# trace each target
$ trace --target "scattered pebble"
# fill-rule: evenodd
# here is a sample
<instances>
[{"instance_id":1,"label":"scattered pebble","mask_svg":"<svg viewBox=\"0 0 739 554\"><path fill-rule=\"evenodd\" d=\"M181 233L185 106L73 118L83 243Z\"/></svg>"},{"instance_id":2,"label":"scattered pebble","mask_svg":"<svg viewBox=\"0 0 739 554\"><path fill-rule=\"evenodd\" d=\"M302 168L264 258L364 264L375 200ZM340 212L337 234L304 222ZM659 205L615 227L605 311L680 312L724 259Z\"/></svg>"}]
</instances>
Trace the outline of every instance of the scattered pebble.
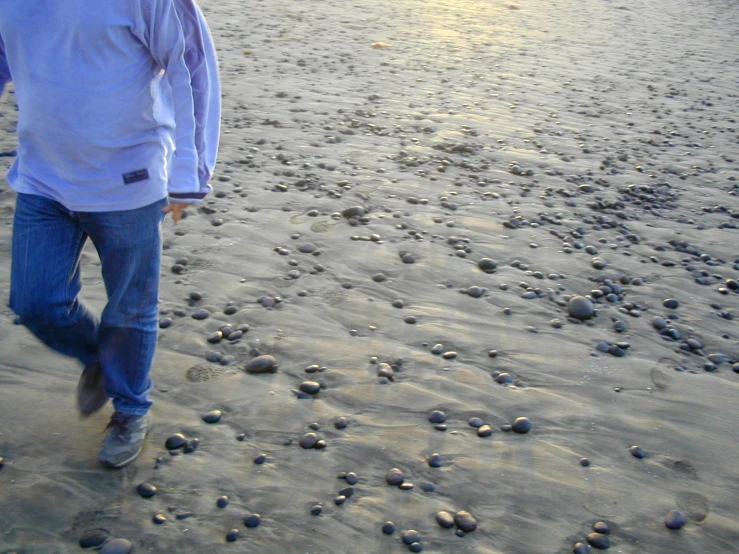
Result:
<instances>
[{"instance_id":1,"label":"scattered pebble","mask_svg":"<svg viewBox=\"0 0 739 554\"><path fill-rule=\"evenodd\" d=\"M676 530L681 528L687 523L687 519L685 515L681 512L677 510L671 510L665 517L665 525L670 529Z\"/></svg>"},{"instance_id":2,"label":"scattered pebble","mask_svg":"<svg viewBox=\"0 0 739 554\"><path fill-rule=\"evenodd\" d=\"M637 458L642 459L646 457L646 454L644 450L639 446L634 445L630 447L629 451L631 455Z\"/></svg>"},{"instance_id":3,"label":"scattered pebble","mask_svg":"<svg viewBox=\"0 0 739 554\"><path fill-rule=\"evenodd\" d=\"M129 540L122 538L115 538L105 543L100 550L100 554L129 554L132 550L133 547L131 542Z\"/></svg>"},{"instance_id":4,"label":"scattered pebble","mask_svg":"<svg viewBox=\"0 0 739 554\"><path fill-rule=\"evenodd\" d=\"M517 433L522 434L526 434L531 430L532 426L531 422L528 418L524 417L520 417L515 419L512 425L512 430Z\"/></svg>"},{"instance_id":5,"label":"scattered pebble","mask_svg":"<svg viewBox=\"0 0 739 554\"><path fill-rule=\"evenodd\" d=\"M454 516L448 512L444 511L439 511L436 515L436 519L439 525L443 528L453 528L455 525L455 521Z\"/></svg>"},{"instance_id":6,"label":"scattered pebble","mask_svg":"<svg viewBox=\"0 0 739 554\"><path fill-rule=\"evenodd\" d=\"M209 424L213 424L219 422L222 416L223 412L220 410L213 410L206 413L201 416L203 421Z\"/></svg>"},{"instance_id":7,"label":"scattered pebble","mask_svg":"<svg viewBox=\"0 0 739 554\"><path fill-rule=\"evenodd\" d=\"M402 484L404 480L404 474L401 469L396 468L392 468L387 472L386 476L386 480L389 484L394 486L398 486Z\"/></svg>"},{"instance_id":8,"label":"scattered pebble","mask_svg":"<svg viewBox=\"0 0 739 554\"><path fill-rule=\"evenodd\" d=\"M256 514L251 514L245 517L243 521L245 526L248 528L254 528L260 525L261 521L261 515L254 513Z\"/></svg>"},{"instance_id":9,"label":"scattered pebble","mask_svg":"<svg viewBox=\"0 0 739 554\"><path fill-rule=\"evenodd\" d=\"M610 546L610 540L607 535L599 533L595 532L588 534L586 538L589 545L596 549L608 549Z\"/></svg>"},{"instance_id":10,"label":"scattered pebble","mask_svg":"<svg viewBox=\"0 0 739 554\"><path fill-rule=\"evenodd\" d=\"M259 355L248 362L245 367L246 371L253 374L272 373L276 371L278 367L276 359L270 355Z\"/></svg>"},{"instance_id":11,"label":"scattered pebble","mask_svg":"<svg viewBox=\"0 0 739 554\"><path fill-rule=\"evenodd\" d=\"M458 528L467 533L475 531L477 527L477 522L473 515L470 512L462 510L464 511L459 511L454 515L454 520Z\"/></svg>"},{"instance_id":12,"label":"scattered pebble","mask_svg":"<svg viewBox=\"0 0 739 554\"><path fill-rule=\"evenodd\" d=\"M157 492L157 488L153 485L144 481L143 483L139 484L137 488L137 491L140 496L144 498L150 498L154 496Z\"/></svg>"},{"instance_id":13,"label":"scattered pebble","mask_svg":"<svg viewBox=\"0 0 739 554\"><path fill-rule=\"evenodd\" d=\"M97 528L86 531L79 540L79 546L85 549L101 547L105 542L109 540L110 536L109 532L106 530L101 528Z\"/></svg>"}]
</instances>

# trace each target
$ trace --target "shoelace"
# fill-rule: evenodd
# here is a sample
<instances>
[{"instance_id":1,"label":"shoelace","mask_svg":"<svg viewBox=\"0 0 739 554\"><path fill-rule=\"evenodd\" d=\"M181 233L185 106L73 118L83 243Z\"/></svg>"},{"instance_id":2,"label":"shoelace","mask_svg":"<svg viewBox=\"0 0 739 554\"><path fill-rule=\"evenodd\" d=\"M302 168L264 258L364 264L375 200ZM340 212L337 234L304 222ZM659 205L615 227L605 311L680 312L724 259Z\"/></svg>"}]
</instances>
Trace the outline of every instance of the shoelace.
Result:
<instances>
[{"instance_id":1,"label":"shoelace","mask_svg":"<svg viewBox=\"0 0 739 554\"><path fill-rule=\"evenodd\" d=\"M116 437L127 438L130 434L128 425L130 418L124 415L118 413L114 413L106 427L106 432L108 428L113 430L113 436Z\"/></svg>"}]
</instances>

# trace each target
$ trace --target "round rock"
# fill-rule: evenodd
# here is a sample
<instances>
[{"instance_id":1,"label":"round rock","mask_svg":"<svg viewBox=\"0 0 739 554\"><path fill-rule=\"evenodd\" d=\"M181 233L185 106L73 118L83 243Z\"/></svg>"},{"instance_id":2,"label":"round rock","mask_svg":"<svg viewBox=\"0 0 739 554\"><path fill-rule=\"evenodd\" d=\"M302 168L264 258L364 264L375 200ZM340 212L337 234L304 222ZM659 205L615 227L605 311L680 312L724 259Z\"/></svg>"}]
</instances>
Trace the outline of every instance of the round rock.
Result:
<instances>
[{"instance_id":1,"label":"round rock","mask_svg":"<svg viewBox=\"0 0 739 554\"><path fill-rule=\"evenodd\" d=\"M248 373L256 374L267 373L272 373L276 371L278 367L277 361L273 356L265 354L255 357L246 364L245 368Z\"/></svg>"},{"instance_id":2,"label":"round rock","mask_svg":"<svg viewBox=\"0 0 739 554\"><path fill-rule=\"evenodd\" d=\"M471 513L467 511L459 511L454 515L454 520L458 528L467 533L474 531L477 527L477 521Z\"/></svg>"},{"instance_id":3,"label":"round rock","mask_svg":"<svg viewBox=\"0 0 739 554\"><path fill-rule=\"evenodd\" d=\"M665 517L665 525L670 529L676 530L681 528L687 523L687 519L685 515L681 512L677 510L671 510Z\"/></svg>"},{"instance_id":4,"label":"round rock","mask_svg":"<svg viewBox=\"0 0 739 554\"><path fill-rule=\"evenodd\" d=\"M633 456L637 458L642 459L646 457L646 453L645 452L641 447L635 445L631 447L630 447L629 451L632 455Z\"/></svg>"},{"instance_id":5,"label":"round rock","mask_svg":"<svg viewBox=\"0 0 739 554\"><path fill-rule=\"evenodd\" d=\"M183 434L179 433L175 433L167 438L165 442L165 447L170 450L173 450L181 448L185 446L187 442L187 440Z\"/></svg>"},{"instance_id":6,"label":"round rock","mask_svg":"<svg viewBox=\"0 0 739 554\"><path fill-rule=\"evenodd\" d=\"M244 518L244 523L247 528L254 528L258 526L261 522L261 515L257 514L250 514Z\"/></svg>"},{"instance_id":7,"label":"round rock","mask_svg":"<svg viewBox=\"0 0 739 554\"><path fill-rule=\"evenodd\" d=\"M213 410L206 413L201 416L202 419L205 423L212 424L219 422L222 416L223 411L219 410Z\"/></svg>"},{"instance_id":8,"label":"round rock","mask_svg":"<svg viewBox=\"0 0 739 554\"><path fill-rule=\"evenodd\" d=\"M195 310L191 315L192 318L196 320L202 320L206 319L210 316L210 312L204 308L200 308L202 309Z\"/></svg>"},{"instance_id":9,"label":"round rock","mask_svg":"<svg viewBox=\"0 0 739 554\"><path fill-rule=\"evenodd\" d=\"M389 484L394 486L398 486L402 484L404 480L404 475L402 471L398 468L392 468L387 472L386 476L386 480Z\"/></svg>"},{"instance_id":10,"label":"round rock","mask_svg":"<svg viewBox=\"0 0 739 554\"><path fill-rule=\"evenodd\" d=\"M99 550L100 554L129 554L132 550L132 544L129 540L121 538L116 538L104 544L104 545L100 551Z\"/></svg>"},{"instance_id":11,"label":"round rock","mask_svg":"<svg viewBox=\"0 0 739 554\"><path fill-rule=\"evenodd\" d=\"M232 542L236 541L239 537L240 533L238 529L232 529L227 533L226 537L226 541L228 542Z\"/></svg>"},{"instance_id":12,"label":"round rock","mask_svg":"<svg viewBox=\"0 0 739 554\"><path fill-rule=\"evenodd\" d=\"M79 540L80 547L87 549L88 548L99 548L108 540L110 535L107 530L101 528L97 528L86 531Z\"/></svg>"},{"instance_id":13,"label":"round rock","mask_svg":"<svg viewBox=\"0 0 739 554\"><path fill-rule=\"evenodd\" d=\"M385 534L389 535L394 533L396 529L396 528L393 522L389 521L388 521L383 524L382 528L382 532Z\"/></svg>"},{"instance_id":14,"label":"round rock","mask_svg":"<svg viewBox=\"0 0 739 554\"><path fill-rule=\"evenodd\" d=\"M517 433L522 434L526 434L531 430L532 426L531 422L528 418L524 417L520 417L515 419L512 425L512 430Z\"/></svg>"},{"instance_id":15,"label":"round rock","mask_svg":"<svg viewBox=\"0 0 739 554\"><path fill-rule=\"evenodd\" d=\"M300 391L313 395L317 394L320 391L321 387L320 383L313 381L303 381L299 387Z\"/></svg>"},{"instance_id":16,"label":"round rock","mask_svg":"<svg viewBox=\"0 0 739 554\"><path fill-rule=\"evenodd\" d=\"M414 543L420 542L421 538L420 532L414 529L403 531L401 538L406 545L410 545Z\"/></svg>"},{"instance_id":17,"label":"round rock","mask_svg":"<svg viewBox=\"0 0 739 554\"><path fill-rule=\"evenodd\" d=\"M587 535L586 539L590 546L596 549L608 549L610 546L610 540L607 535L599 533L594 532Z\"/></svg>"},{"instance_id":18,"label":"round rock","mask_svg":"<svg viewBox=\"0 0 739 554\"><path fill-rule=\"evenodd\" d=\"M439 423L443 423L446 419L446 416L444 412L440 410L435 410L430 413L429 418L428 418L430 422L435 424Z\"/></svg>"},{"instance_id":19,"label":"round rock","mask_svg":"<svg viewBox=\"0 0 739 554\"><path fill-rule=\"evenodd\" d=\"M448 512L444 511L439 511L436 515L436 520L439 525L443 528L450 528L454 527L455 523L454 517Z\"/></svg>"},{"instance_id":20,"label":"round rock","mask_svg":"<svg viewBox=\"0 0 739 554\"><path fill-rule=\"evenodd\" d=\"M143 483L139 484L137 488L137 491L140 496L144 498L150 498L154 496L157 492L157 488L153 485L144 481Z\"/></svg>"},{"instance_id":21,"label":"round rock","mask_svg":"<svg viewBox=\"0 0 739 554\"><path fill-rule=\"evenodd\" d=\"M300 446L305 449L314 448L320 439L316 433L305 433L299 441Z\"/></svg>"},{"instance_id":22,"label":"round rock","mask_svg":"<svg viewBox=\"0 0 739 554\"><path fill-rule=\"evenodd\" d=\"M492 427L488 424L484 424L477 428L477 433L479 437L487 437L492 435L493 431Z\"/></svg>"},{"instance_id":23,"label":"round rock","mask_svg":"<svg viewBox=\"0 0 739 554\"><path fill-rule=\"evenodd\" d=\"M586 320L594 316L594 307L592 303L589 299L582 296L573 296L568 303L567 309L570 316L580 320Z\"/></svg>"}]
</instances>

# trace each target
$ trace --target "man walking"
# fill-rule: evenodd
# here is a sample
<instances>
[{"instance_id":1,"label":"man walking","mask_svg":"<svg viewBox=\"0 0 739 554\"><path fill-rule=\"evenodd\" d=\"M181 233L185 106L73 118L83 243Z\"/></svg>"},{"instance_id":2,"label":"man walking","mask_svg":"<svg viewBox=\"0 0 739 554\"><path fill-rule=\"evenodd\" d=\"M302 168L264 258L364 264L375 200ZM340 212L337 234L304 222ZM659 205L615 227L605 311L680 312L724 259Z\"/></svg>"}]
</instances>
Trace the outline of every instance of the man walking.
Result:
<instances>
[{"instance_id":1,"label":"man walking","mask_svg":"<svg viewBox=\"0 0 739 554\"><path fill-rule=\"evenodd\" d=\"M186 205L198 201L211 191L209 182L215 164L220 124L220 89L216 57L209 29L194 0L131 0L111 2L96 0L0 0L0 96L9 80L14 82L18 106L18 150L7 179L17 194L13 228L10 307L33 334L55 351L79 359L85 367L78 386L78 405L83 417L101 409L110 397L115 409L98 455L101 464L120 468L137 458L152 422L149 412L150 370L156 346L162 220L168 212L178 222ZM98 317L78 297L81 287L80 258L88 237L100 256L108 303Z\"/></svg>"}]
</instances>

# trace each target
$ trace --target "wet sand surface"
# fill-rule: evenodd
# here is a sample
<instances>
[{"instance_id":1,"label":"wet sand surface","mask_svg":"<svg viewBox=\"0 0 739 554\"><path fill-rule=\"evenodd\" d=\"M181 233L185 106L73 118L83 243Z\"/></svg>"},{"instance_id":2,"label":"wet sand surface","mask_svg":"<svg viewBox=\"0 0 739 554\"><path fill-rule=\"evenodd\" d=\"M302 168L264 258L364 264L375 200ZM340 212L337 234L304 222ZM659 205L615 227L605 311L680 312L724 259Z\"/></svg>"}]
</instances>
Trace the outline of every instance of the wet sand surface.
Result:
<instances>
[{"instance_id":1,"label":"wet sand surface","mask_svg":"<svg viewBox=\"0 0 739 554\"><path fill-rule=\"evenodd\" d=\"M5 309L0 320L0 552L77 553L87 532L102 527L105 536L129 540L134 552L399 553L586 553L609 544L612 551L630 553L734 552L739 535L739 12L734 1L201 1L220 55L223 82L223 135L213 194L176 226L166 221L159 349L153 370L155 426L140 459L121 471L105 471L95 463L110 406L94 417L80 421L73 404L79 364L43 348ZM13 193L0 181L0 294L7 298ZM99 309L105 302L98 261L93 248L84 251L84 298ZM14 96L0 103L0 165L13 160ZM108 552L126 552L125 541L109 542Z\"/></svg>"}]
</instances>

